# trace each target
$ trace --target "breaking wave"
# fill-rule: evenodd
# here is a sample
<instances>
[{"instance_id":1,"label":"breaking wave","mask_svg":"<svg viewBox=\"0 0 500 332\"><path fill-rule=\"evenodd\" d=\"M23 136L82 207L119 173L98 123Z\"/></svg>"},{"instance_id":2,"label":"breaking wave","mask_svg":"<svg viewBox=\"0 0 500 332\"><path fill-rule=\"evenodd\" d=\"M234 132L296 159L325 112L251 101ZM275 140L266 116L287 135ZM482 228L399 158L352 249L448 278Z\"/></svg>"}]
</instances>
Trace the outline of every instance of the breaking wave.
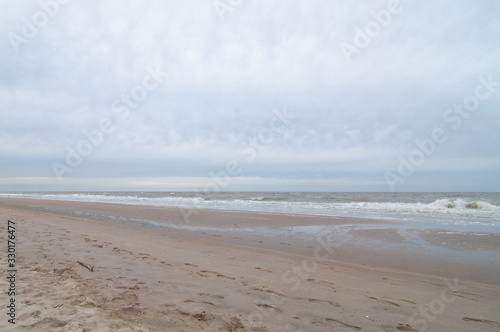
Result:
<instances>
[{"instance_id":1,"label":"breaking wave","mask_svg":"<svg viewBox=\"0 0 500 332\"><path fill-rule=\"evenodd\" d=\"M470 209L493 210L500 210L500 207L487 202L479 201L466 201L462 199L451 200L447 199L439 199L429 204L429 206L438 209L454 209L463 210Z\"/></svg>"},{"instance_id":2,"label":"breaking wave","mask_svg":"<svg viewBox=\"0 0 500 332\"><path fill-rule=\"evenodd\" d=\"M376 218L392 220L407 220L430 221L443 220L464 225L480 223L486 225L500 225L500 206L485 201L483 197L498 203L500 196L495 194L482 193L477 195L453 193L448 197L434 193L399 193L395 194L373 193L205 193L117 192L72 192L40 193L0 193L0 197L18 197L42 199L145 205L202 209L217 209L284 213L314 215Z\"/></svg>"}]
</instances>

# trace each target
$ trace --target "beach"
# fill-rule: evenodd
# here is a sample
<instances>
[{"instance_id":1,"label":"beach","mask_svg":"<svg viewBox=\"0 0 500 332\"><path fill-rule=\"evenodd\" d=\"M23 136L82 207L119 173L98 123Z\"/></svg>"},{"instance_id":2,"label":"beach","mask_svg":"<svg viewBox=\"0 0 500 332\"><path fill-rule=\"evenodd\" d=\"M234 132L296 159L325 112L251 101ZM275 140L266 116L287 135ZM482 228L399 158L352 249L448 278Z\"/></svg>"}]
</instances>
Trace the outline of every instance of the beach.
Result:
<instances>
[{"instance_id":1,"label":"beach","mask_svg":"<svg viewBox=\"0 0 500 332\"><path fill-rule=\"evenodd\" d=\"M16 296L2 295L2 316L0 330L5 331L498 331L500 327L500 263L500 239L497 233L401 229L396 222L376 219L200 209L186 212L181 209L156 206L11 198L1 197L0 203L3 249L1 260L2 271L7 271L8 220L15 222ZM8 308L10 298L15 298L15 324L9 323ZM9 288L9 281L4 277L0 283L3 289ZM90 266L92 271L77 262Z\"/></svg>"}]
</instances>

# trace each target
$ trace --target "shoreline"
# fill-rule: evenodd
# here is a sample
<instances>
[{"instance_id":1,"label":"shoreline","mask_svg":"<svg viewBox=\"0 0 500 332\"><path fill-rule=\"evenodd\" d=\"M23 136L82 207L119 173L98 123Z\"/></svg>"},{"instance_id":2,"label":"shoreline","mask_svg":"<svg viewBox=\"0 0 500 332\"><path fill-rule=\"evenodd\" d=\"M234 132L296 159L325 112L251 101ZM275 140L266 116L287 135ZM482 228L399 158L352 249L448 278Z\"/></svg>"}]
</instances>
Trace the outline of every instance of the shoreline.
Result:
<instances>
[{"instance_id":1,"label":"shoreline","mask_svg":"<svg viewBox=\"0 0 500 332\"><path fill-rule=\"evenodd\" d=\"M498 207L500 196L496 193L435 193L403 193L399 195L384 193L286 193L214 193L207 196L202 193L181 193L149 192L67 192L58 192L46 193L40 192L24 195L20 193L5 196L0 193L0 198L18 198L67 201L72 202L89 202L125 205L131 205L178 208L184 211L187 217L199 210L269 213L295 215L332 216L382 220L402 220L406 223L413 223L417 227L433 228L438 224L458 231L465 229L500 233Z\"/></svg>"},{"instance_id":2,"label":"shoreline","mask_svg":"<svg viewBox=\"0 0 500 332\"><path fill-rule=\"evenodd\" d=\"M1 198L0 214L4 224L9 219L17 222L20 281L18 323L27 330L76 331L80 329L138 331L160 330L285 331L326 331L332 328L367 331L416 331L423 323L419 310L447 289L446 281L457 287L453 300L435 319L426 321L432 331L467 331L472 330L493 331L499 327L499 297L498 266L484 262L455 260L430 254L418 255L402 250L393 252L387 248L374 248L372 243L387 242L399 248L409 244L392 227L396 224L353 218L311 217L228 211L200 211L190 226L198 227L197 231L164 227L109 218L115 216L173 223L183 221L179 212L164 208L90 203ZM269 224L278 229L293 229L293 233L277 233L267 237L262 233L247 233L249 225L269 231ZM309 241L296 229L311 228L312 223L320 224ZM343 230L353 225L363 227L344 233L322 234L325 229ZM76 263L77 259L94 266L92 273ZM217 228L200 230L200 226L208 226ZM0 327L10 328L3 319ZM495 248L496 238L489 243ZM448 239L455 234L444 234ZM59 302L65 305L54 308Z\"/></svg>"},{"instance_id":3,"label":"shoreline","mask_svg":"<svg viewBox=\"0 0 500 332\"><path fill-rule=\"evenodd\" d=\"M74 217L80 217L121 226L133 226L139 229L148 228L158 232L199 240L223 242L232 245L286 252L307 257L312 255L311 249L318 245L318 241L331 243L335 248L335 256L329 258L343 262L410 272L435 274L441 270L443 277L458 276L463 279L494 284L498 283L496 276L500 274L500 234L483 232L448 232L440 226L434 229L419 229L396 222L386 220L350 217L305 215L265 212L199 209L186 222L181 208L94 202L84 202L13 198L0 198L0 207L4 204ZM426 261L424 266L416 268L410 264L412 262ZM476 275L478 268L484 272ZM443 269L443 263L450 268Z\"/></svg>"}]
</instances>

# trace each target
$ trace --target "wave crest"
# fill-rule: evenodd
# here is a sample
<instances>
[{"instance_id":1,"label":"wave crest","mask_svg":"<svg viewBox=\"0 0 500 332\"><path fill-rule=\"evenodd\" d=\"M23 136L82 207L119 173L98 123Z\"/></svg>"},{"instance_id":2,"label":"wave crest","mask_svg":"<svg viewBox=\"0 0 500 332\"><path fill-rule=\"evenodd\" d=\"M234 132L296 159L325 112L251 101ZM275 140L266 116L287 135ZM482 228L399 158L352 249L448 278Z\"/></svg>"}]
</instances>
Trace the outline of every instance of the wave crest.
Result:
<instances>
[{"instance_id":1,"label":"wave crest","mask_svg":"<svg viewBox=\"0 0 500 332\"><path fill-rule=\"evenodd\" d=\"M439 199L429 204L431 207L441 209L458 209L462 210L469 209L492 210L496 210L500 209L500 207L494 205L487 202L481 201L466 201L462 199L457 199L453 200L447 199Z\"/></svg>"}]
</instances>

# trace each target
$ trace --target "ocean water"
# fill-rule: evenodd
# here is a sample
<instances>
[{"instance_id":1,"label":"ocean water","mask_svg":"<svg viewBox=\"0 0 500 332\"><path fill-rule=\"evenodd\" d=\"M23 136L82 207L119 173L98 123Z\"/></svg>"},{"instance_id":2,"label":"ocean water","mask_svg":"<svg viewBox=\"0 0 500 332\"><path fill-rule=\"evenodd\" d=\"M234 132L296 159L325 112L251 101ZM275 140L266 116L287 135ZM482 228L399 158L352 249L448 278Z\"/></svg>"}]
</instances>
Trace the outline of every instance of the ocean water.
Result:
<instances>
[{"instance_id":1,"label":"ocean water","mask_svg":"<svg viewBox=\"0 0 500 332\"><path fill-rule=\"evenodd\" d=\"M304 192L222 192L218 193L188 192L22 192L2 192L0 197L10 197L108 203L160 206L188 209L214 209L269 212L314 215L356 217L386 220L423 227L443 227L462 230L495 232L500 234L500 193L374 193Z\"/></svg>"}]
</instances>

